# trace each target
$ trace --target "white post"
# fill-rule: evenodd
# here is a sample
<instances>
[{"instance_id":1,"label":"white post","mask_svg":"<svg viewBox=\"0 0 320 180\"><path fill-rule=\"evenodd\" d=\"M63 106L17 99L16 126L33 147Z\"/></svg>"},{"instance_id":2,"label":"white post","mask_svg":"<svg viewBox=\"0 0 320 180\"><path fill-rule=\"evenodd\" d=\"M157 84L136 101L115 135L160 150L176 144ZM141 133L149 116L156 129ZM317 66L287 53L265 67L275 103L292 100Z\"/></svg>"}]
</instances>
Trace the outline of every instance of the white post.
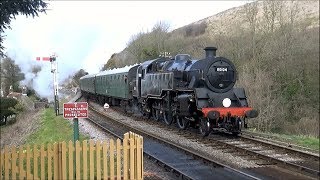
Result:
<instances>
[{"instance_id":1,"label":"white post","mask_svg":"<svg viewBox=\"0 0 320 180\"><path fill-rule=\"evenodd\" d=\"M59 108L58 91L58 78L57 74L58 72L58 68L57 64L58 66L56 59L56 55L52 55L50 58L51 64L51 71L53 74L53 81L54 97L54 104L56 115L59 115Z\"/></svg>"}]
</instances>

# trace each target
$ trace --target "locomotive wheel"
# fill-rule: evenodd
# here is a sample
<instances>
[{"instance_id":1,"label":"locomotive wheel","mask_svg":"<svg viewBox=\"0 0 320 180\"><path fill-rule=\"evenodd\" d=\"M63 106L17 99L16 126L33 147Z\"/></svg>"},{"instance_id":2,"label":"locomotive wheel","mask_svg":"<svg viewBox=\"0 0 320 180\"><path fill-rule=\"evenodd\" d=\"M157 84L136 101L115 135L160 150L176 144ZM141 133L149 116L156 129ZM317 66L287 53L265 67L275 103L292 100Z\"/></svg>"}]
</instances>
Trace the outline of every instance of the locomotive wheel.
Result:
<instances>
[{"instance_id":1,"label":"locomotive wheel","mask_svg":"<svg viewBox=\"0 0 320 180\"><path fill-rule=\"evenodd\" d=\"M162 115L163 113L163 118L164 122L168 125L171 125L173 121L173 119L172 115L169 115L169 111L163 111Z\"/></svg>"},{"instance_id":2,"label":"locomotive wheel","mask_svg":"<svg viewBox=\"0 0 320 180\"><path fill-rule=\"evenodd\" d=\"M177 124L180 129L184 130L189 127L190 123L189 120L185 119L184 117L178 116L177 116L176 120L177 118Z\"/></svg>"},{"instance_id":3,"label":"locomotive wheel","mask_svg":"<svg viewBox=\"0 0 320 180\"><path fill-rule=\"evenodd\" d=\"M152 109L152 116L154 120L159 121L160 119L160 110L153 108Z\"/></svg>"},{"instance_id":4,"label":"locomotive wheel","mask_svg":"<svg viewBox=\"0 0 320 180\"><path fill-rule=\"evenodd\" d=\"M172 115L173 114L169 112L171 111L168 107L167 109L168 105L167 107L167 101L163 101L165 102L161 103L161 107L162 111L161 112L163 120L166 123L164 124L171 125L174 119Z\"/></svg>"},{"instance_id":5,"label":"locomotive wheel","mask_svg":"<svg viewBox=\"0 0 320 180\"><path fill-rule=\"evenodd\" d=\"M239 136L240 132L232 132L232 135L235 136Z\"/></svg>"},{"instance_id":6,"label":"locomotive wheel","mask_svg":"<svg viewBox=\"0 0 320 180\"><path fill-rule=\"evenodd\" d=\"M200 123L199 130L202 136L204 136L204 137L209 135L211 130L210 124L208 120L205 118L200 118Z\"/></svg>"}]
</instances>

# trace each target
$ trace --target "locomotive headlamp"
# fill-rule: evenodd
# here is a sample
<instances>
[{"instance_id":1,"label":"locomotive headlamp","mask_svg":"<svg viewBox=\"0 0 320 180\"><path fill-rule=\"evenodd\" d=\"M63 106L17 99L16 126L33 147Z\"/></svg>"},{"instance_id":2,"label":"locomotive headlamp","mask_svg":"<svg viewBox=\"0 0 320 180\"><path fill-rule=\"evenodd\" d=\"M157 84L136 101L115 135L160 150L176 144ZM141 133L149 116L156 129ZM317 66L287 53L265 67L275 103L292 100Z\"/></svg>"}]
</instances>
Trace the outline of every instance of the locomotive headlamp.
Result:
<instances>
[{"instance_id":1,"label":"locomotive headlamp","mask_svg":"<svg viewBox=\"0 0 320 180\"><path fill-rule=\"evenodd\" d=\"M224 107L230 107L231 103L231 100L228 98L224 98L226 99L223 99L222 103Z\"/></svg>"}]
</instances>

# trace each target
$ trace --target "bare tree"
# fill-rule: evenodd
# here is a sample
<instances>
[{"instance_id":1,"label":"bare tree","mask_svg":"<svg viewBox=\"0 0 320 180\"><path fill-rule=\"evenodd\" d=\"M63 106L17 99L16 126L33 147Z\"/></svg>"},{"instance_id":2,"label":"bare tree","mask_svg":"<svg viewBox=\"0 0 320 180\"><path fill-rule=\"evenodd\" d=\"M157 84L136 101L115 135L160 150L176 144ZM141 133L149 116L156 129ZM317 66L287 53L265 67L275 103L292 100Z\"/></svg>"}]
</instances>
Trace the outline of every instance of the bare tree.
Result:
<instances>
[{"instance_id":1,"label":"bare tree","mask_svg":"<svg viewBox=\"0 0 320 180\"><path fill-rule=\"evenodd\" d=\"M255 58L256 51L255 53L256 47L256 38L257 20L258 6L258 2L251 2L253 3L246 4L245 7L246 19L249 23L249 30L251 34L251 43L252 55L252 59L256 59Z\"/></svg>"},{"instance_id":2,"label":"bare tree","mask_svg":"<svg viewBox=\"0 0 320 180\"><path fill-rule=\"evenodd\" d=\"M159 21L153 28L151 34L152 34L154 39L153 40L157 48L157 52L160 54L162 52L166 51L165 42L167 40L168 36L168 31L170 27L169 23L167 23L163 21Z\"/></svg>"},{"instance_id":3,"label":"bare tree","mask_svg":"<svg viewBox=\"0 0 320 180\"><path fill-rule=\"evenodd\" d=\"M265 1L263 1L263 13L265 21L267 32L274 32L275 26L275 22L282 6L283 1L267 0Z\"/></svg>"}]
</instances>

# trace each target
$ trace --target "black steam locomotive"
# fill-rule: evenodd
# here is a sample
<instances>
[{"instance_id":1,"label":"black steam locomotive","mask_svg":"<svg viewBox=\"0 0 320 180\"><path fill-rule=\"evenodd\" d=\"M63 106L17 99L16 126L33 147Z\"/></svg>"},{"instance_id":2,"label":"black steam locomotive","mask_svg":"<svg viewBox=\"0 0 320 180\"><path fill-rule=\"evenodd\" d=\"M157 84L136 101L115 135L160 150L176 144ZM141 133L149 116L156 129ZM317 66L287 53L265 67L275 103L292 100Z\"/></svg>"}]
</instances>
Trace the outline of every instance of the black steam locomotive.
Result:
<instances>
[{"instance_id":1,"label":"black steam locomotive","mask_svg":"<svg viewBox=\"0 0 320 180\"><path fill-rule=\"evenodd\" d=\"M235 67L231 61L225 58L216 56L216 47L208 47L204 49L206 53L206 58L199 60L194 60L187 54L177 54L174 59L166 57L161 57L157 59L146 61L142 64L124 68L117 71L112 70L99 73L95 75L89 75L85 76L80 79L80 87L84 96L95 98L101 103L109 103L112 105L120 105L126 109L132 111L136 110L149 117L157 121L162 120L169 125L176 121L178 128L185 129L189 127L199 128L201 134L206 136L213 130L229 132L235 134L240 134L242 126L246 126L245 119L256 117L259 113L248 106L244 88L233 88L237 77Z\"/></svg>"}]
</instances>

